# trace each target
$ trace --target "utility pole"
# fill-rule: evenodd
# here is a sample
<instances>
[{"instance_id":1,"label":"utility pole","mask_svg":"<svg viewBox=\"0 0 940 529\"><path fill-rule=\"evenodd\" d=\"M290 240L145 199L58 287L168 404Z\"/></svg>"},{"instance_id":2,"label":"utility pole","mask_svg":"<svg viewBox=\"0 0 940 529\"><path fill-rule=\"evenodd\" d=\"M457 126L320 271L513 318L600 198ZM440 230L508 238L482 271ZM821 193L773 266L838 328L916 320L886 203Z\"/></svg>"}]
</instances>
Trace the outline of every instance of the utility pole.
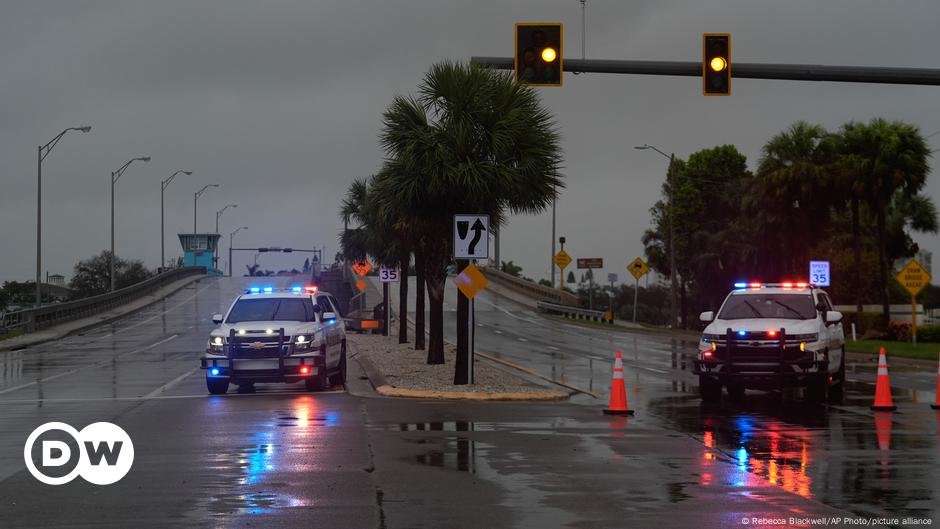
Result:
<instances>
[{"instance_id":1,"label":"utility pole","mask_svg":"<svg viewBox=\"0 0 940 529\"><path fill-rule=\"evenodd\" d=\"M192 175L191 171L178 170L171 175L168 179L161 181L161 258L158 270L162 270L162 268L166 266L165 255L164 212L164 194L165 190L172 181L178 174L182 173L188 175Z\"/></svg>"}]
</instances>

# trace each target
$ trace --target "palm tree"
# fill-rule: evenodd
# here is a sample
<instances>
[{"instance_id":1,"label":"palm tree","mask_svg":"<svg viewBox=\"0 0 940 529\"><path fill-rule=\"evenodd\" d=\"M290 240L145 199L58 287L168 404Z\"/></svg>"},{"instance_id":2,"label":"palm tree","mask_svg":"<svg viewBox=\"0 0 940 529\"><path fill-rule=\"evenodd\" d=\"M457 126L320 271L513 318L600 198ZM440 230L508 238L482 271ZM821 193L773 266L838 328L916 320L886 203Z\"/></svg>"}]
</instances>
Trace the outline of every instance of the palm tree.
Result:
<instances>
[{"instance_id":1,"label":"palm tree","mask_svg":"<svg viewBox=\"0 0 940 529\"><path fill-rule=\"evenodd\" d=\"M842 127L840 142L841 167L852 183L853 199L867 203L875 215L879 266L879 289L882 300L883 324L887 325L889 318L889 301L887 238L887 218L890 205L898 191L907 196L914 196L924 187L929 169L930 151L923 137L915 126L898 121L890 122L880 118L874 118L868 123L851 122ZM853 201L853 236L857 227L858 205ZM858 240L856 236L856 256L859 252Z\"/></svg>"},{"instance_id":2,"label":"palm tree","mask_svg":"<svg viewBox=\"0 0 940 529\"><path fill-rule=\"evenodd\" d=\"M408 212L424 235L423 259L431 308L429 354L429 363L443 363L443 312L444 270L450 260L452 219L458 213L488 214L495 230L504 224L507 213L539 213L550 204L563 184L557 171L561 161L559 138L550 114L543 108L535 91L515 81L510 74L472 65L444 62L432 66L419 87L419 97L396 97L385 112L381 140L387 152L395 185L390 187L391 198ZM455 369L455 383L465 383L467 370L466 329L468 299L458 295L458 357Z\"/></svg>"},{"instance_id":3,"label":"palm tree","mask_svg":"<svg viewBox=\"0 0 940 529\"><path fill-rule=\"evenodd\" d=\"M783 132L771 138L763 147L755 180L755 192L751 194L754 225L758 227L760 240L782 250L783 255L773 255L767 265L774 268L768 272L779 277L799 277L805 274L805 267L810 258L809 252L815 241L824 232L838 195L832 192L835 183L830 169L834 156L834 142L832 137L823 127L798 121Z\"/></svg>"}]
</instances>

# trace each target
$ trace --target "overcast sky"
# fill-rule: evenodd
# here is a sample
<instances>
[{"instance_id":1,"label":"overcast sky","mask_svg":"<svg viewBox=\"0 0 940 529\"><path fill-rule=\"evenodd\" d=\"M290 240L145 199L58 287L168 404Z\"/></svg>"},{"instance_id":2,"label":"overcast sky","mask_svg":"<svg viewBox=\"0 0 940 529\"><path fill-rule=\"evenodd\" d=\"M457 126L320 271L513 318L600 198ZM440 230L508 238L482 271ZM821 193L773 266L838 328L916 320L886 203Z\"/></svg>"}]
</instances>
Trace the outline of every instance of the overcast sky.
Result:
<instances>
[{"instance_id":1,"label":"overcast sky","mask_svg":"<svg viewBox=\"0 0 940 529\"><path fill-rule=\"evenodd\" d=\"M564 21L567 57L580 57L581 9L578 0L294 1L4 1L0 19L0 280L32 278L35 270L36 149L67 127L89 124L91 133L69 133L43 163L43 270L70 276L75 262L109 247L109 174L133 156L151 155L151 163L133 163L116 186L116 251L121 257L140 258L153 268L159 263L160 181L179 168L195 171L174 181L166 193L167 256L180 255L176 233L192 231L193 193L205 184L219 183L199 200L199 231L214 229L215 212L231 202L239 205L222 215L224 241L236 226L249 226L235 238L238 246L327 247L328 257L337 250L338 204L352 179L374 173L383 159L377 139L382 111L394 95L412 93L430 64L441 59L467 60L471 55L510 56L515 21ZM926 135L940 130L940 88L747 80L734 80L732 97L702 97L700 78L566 74L564 88L539 88L562 129L567 188L558 203L558 232L572 257L604 257L606 269L625 279L627 262L642 254L641 234L649 225L648 210L658 197L667 161L655 152L631 149L646 142L684 158L696 150L724 143L735 144L755 167L763 142L799 118L835 129L845 122L880 116L914 122ZM935 0L787 0L587 0L587 58L698 60L703 32L732 32L735 61L891 66L940 68L940 3ZM551 245L551 211L542 215L513 217L504 233L501 258L521 264L527 276L548 277ZM264 255L259 262L269 268L299 266L301 259ZM940 237L918 236L922 248L940 252ZM925 191L937 201L940 184L934 170ZM234 260L238 271L255 257L247 251ZM940 149L940 133L928 141Z\"/></svg>"}]
</instances>

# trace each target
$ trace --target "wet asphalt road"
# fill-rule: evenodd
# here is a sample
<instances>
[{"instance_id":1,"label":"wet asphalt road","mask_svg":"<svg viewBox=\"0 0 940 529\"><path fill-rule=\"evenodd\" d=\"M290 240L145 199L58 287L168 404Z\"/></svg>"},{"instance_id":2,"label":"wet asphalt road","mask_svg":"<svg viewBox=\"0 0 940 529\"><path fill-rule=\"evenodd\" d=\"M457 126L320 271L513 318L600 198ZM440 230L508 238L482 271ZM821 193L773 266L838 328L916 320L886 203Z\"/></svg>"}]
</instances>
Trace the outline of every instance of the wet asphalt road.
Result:
<instances>
[{"instance_id":1,"label":"wet asphalt road","mask_svg":"<svg viewBox=\"0 0 940 529\"><path fill-rule=\"evenodd\" d=\"M196 359L212 326L209 316L226 306L245 283L244 278L203 280L138 313L81 335L0 356L0 527L649 527L739 527L744 517L892 515L935 518L940 510L940 418L922 402L932 397L929 377L896 374L896 398L901 409L878 423L868 409L871 376L857 373L843 405L826 407L754 392L743 405L701 406L687 365L689 344L656 335L622 335L565 326L488 295L477 302L477 346L606 397L612 346L625 352L630 403L637 418L603 417L597 400L581 395L569 403L532 404L431 402L376 398L352 361L350 383L323 393L307 393L297 386L259 385L257 393L208 397ZM130 474L113 486L94 486L79 479L65 486L45 486L29 476L22 459L24 441L32 428L49 421L62 421L79 428L96 421L111 421L125 428L134 442L136 457Z\"/></svg>"}]
</instances>

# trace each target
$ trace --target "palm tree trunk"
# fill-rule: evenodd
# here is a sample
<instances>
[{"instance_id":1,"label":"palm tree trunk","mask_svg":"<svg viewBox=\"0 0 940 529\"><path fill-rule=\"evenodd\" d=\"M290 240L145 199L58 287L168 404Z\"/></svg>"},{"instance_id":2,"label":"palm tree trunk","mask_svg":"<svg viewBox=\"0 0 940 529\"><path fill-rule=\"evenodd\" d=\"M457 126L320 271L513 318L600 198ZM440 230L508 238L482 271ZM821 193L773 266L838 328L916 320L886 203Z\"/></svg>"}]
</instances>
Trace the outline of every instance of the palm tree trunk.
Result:
<instances>
[{"instance_id":1,"label":"palm tree trunk","mask_svg":"<svg viewBox=\"0 0 940 529\"><path fill-rule=\"evenodd\" d=\"M885 225L886 205L883 200L879 200L877 207L878 252L879 254L879 287L881 291L883 317L883 323L886 329L889 324L890 318L888 275L888 266L886 248L886 229Z\"/></svg>"},{"instance_id":2,"label":"palm tree trunk","mask_svg":"<svg viewBox=\"0 0 940 529\"><path fill-rule=\"evenodd\" d=\"M410 263L410 252L405 252L400 261L400 273L399 296L399 343L407 343L408 339L407 325L408 309L408 271Z\"/></svg>"},{"instance_id":3,"label":"palm tree trunk","mask_svg":"<svg viewBox=\"0 0 940 529\"><path fill-rule=\"evenodd\" d=\"M459 385L468 384L469 340L468 326L469 318L469 300L463 293L458 290L457 295L457 311L456 315L457 327L457 343L455 367L454 384ZM457 265L458 273L461 273L468 265L470 261L464 260L458 260Z\"/></svg>"},{"instance_id":4,"label":"palm tree trunk","mask_svg":"<svg viewBox=\"0 0 940 529\"><path fill-rule=\"evenodd\" d=\"M425 271L430 309L429 329L430 333L427 361L428 364L445 364L443 333L443 314L444 294L445 268L446 254L442 254L440 247L427 250Z\"/></svg>"},{"instance_id":5,"label":"palm tree trunk","mask_svg":"<svg viewBox=\"0 0 940 529\"><path fill-rule=\"evenodd\" d=\"M851 214L853 249L853 276L855 294L856 310L856 324L860 326L863 308L862 303L863 299L861 279L861 248L859 198L853 198L851 204Z\"/></svg>"},{"instance_id":6,"label":"palm tree trunk","mask_svg":"<svg viewBox=\"0 0 940 529\"><path fill-rule=\"evenodd\" d=\"M680 280L680 296L681 318L681 323L680 328L686 328L688 320L687 291L687 282L684 280Z\"/></svg>"},{"instance_id":7,"label":"palm tree trunk","mask_svg":"<svg viewBox=\"0 0 940 529\"><path fill-rule=\"evenodd\" d=\"M415 350L423 350L425 346L425 266L423 252L416 246L415 251L416 291L415 318Z\"/></svg>"}]
</instances>

